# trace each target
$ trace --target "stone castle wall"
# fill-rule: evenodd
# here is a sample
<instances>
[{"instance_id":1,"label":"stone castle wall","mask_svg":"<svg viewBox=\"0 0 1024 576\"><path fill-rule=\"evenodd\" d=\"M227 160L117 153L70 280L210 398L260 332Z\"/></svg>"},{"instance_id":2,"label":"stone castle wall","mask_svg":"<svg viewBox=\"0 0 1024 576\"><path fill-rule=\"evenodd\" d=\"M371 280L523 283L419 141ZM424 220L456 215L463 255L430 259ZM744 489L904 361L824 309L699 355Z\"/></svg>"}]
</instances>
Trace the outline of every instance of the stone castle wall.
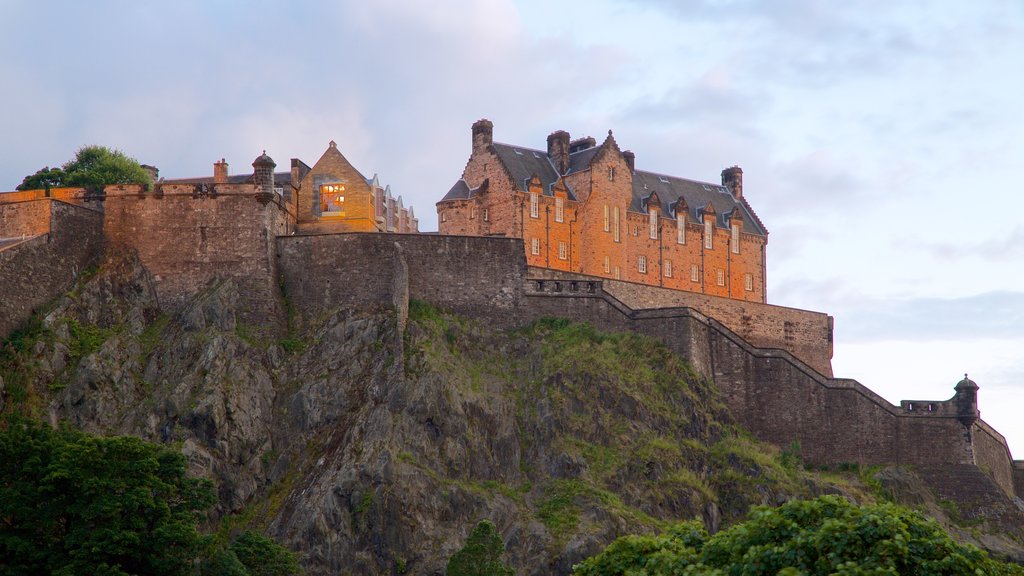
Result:
<instances>
[{"instance_id":1,"label":"stone castle wall","mask_svg":"<svg viewBox=\"0 0 1024 576\"><path fill-rule=\"evenodd\" d=\"M231 279L238 285L243 322L263 323L269 318L280 318L274 237L291 232L286 207L275 200L265 204L255 200L256 188L252 184L199 186L189 184L156 186L149 190L137 185L106 186L104 234L112 246L128 247L137 251L141 260L153 275L161 307L173 311L215 279Z\"/></svg>"},{"instance_id":2,"label":"stone castle wall","mask_svg":"<svg viewBox=\"0 0 1024 576\"><path fill-rule=\"evenodd\" d=\"M733 299L705 294L675 290L632 282L594 278L602 281L605 291L633 309L688 307L714 318L751 343L761 348L776 348L786 350L825 376L832 376L831 360L833 353L833 318L827 314L754 302L744 302ZM531 267L528 274L532 278L568 279L581 278L579 274L569 274L543 268Z\"/></svg>"},{"instance_id":3,"label":"stone castle wall","mask_svg":"<svg viewBox=\"0 0 1024 576\"><path fill-rule=\"evenodd\" d=\"M71 288L82 274L98 263L103 253L102 214L86 208L50 199L0 205L0 236L7 236L11 229L38 234L26 240L0 246L0 313L0 338L4 337L24 322L37 310Z\"/></svg>"}]
</instances>

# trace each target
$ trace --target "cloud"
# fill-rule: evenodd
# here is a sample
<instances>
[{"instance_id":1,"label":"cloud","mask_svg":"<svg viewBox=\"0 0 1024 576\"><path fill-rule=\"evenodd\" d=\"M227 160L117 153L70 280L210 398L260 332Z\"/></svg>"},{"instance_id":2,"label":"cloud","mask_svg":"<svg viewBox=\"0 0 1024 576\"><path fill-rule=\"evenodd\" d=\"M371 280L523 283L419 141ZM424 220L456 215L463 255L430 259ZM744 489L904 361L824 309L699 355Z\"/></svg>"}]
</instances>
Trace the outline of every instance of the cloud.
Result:
<instances>
[{"instance_id":1,"label":"cloud","mask_svg":"<svg viewBox=\"0 0 1024 576\"><path fill-rule=\"evenodd\" d=\"M975 242L957 242L925 243L921 249L928 254L940 260L960 260L969 259L974 260L981 259L993 262L1006 262L1024 259L1024 226L1017 226L1003 235ZM965 206L965 214L970 212Z\"/></svg>"}]
</instances>

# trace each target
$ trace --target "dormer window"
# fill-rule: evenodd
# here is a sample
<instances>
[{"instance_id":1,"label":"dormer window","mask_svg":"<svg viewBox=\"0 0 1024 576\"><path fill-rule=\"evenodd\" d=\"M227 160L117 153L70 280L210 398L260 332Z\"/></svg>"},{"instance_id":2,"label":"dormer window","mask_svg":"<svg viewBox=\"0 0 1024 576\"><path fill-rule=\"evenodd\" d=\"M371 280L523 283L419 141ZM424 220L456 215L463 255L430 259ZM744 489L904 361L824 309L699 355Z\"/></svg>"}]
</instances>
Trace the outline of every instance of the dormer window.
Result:
<instances>
[{"instance_id":1,"label":"dormer window","mask_svg":"<svg viewBox=\"0 0 1024 576\"><path fill-rule=\"evenodd\" d=\"M677 230L677 244L685 244L685 216L682 214L677 214L676 218Z\"/></svg>"},{"instance_id":2,"label":"dormer window","mask_svg":"<svg viewBox=\"0 0 1024 576\"><path fill-rule=\"evenodd\" d=\"M564 202L562 198L556 196L555 203L555 218L556 222L564 222Z\"/></svg>"},{"instance_id":3,"label":"dormer window","mask_svg":"<svg viewBox=\"0 0 1024 576\"><path fill-rule=\"evenodd\" d=\"M539 195L535 192L530 192L530 218L539 218Z\"/></svg>"},{"instance_id":4,"label":"dormer window","mask_svg":"<svg viewBox=\"0 0 1024 576\"><path fill-rule=\"evenodd\" d=\"M704 249L713 249L713 224L710 219L706 219L704 223Z\"/></svg>"},{"instance_id":5,"label":"dormer window","mask_svg":"<svg viewBox=\"0 0 1024 576\"><path fill-rule=\"evenodd\" d=\"M657 226L658 222L658 209L651 209L649 213L649 234L651 239L658 239L658 230Z\"/></svg>"},{"instance_id":6,"label":"dormer window","mask_svg":"<svg viewBox=\"0 0 1024 576\"><path fill-rule=\"evenodd\" d=\"M740 227L738 223L733 223L731 226L731 249L732 253L736 254L740 254Z\"/></svg>"}]
</instances>

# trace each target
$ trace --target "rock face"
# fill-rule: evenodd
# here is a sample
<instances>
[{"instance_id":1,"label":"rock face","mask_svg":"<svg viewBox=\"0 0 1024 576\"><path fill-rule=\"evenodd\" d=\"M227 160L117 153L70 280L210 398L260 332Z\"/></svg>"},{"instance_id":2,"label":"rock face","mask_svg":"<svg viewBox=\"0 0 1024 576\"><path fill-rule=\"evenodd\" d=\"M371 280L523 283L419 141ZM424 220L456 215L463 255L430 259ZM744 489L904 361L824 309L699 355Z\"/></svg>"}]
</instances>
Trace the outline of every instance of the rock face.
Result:
<instances>
[{"instance_id":1,"label":"rock face","mask_svg":"<svg viewBox=\"0 0 1024 576\"><path fill-rule=\"evenodd\" d=\"M791 453L752 442L736 431L715 390L665 347L643 336L599 334L588 327L546 320L513 332L497 331L413 301L405 315L338 310L303 322L308 331L272 340L262 326L244 325L234 313L239 291L231 281L213 283L174 316L162 312L147 271L131 256L106 262L101 271L10 342L0 361L0 409L27 411L98 434L132 434L181 447L195 473L215 480L220 501L210 521L260 529L299 552L308 574L443 574L446 562L481 518L492 519L505 540L508 560L520 574L562 574L621 534L654 530L679 519L702 518L711 530L742 517L750 506L838 491L857 499L871 497L846 483L833 484L801 470ZM286 319L268 319L268 325L284 325Z\"/></svg>"}]
</instances>

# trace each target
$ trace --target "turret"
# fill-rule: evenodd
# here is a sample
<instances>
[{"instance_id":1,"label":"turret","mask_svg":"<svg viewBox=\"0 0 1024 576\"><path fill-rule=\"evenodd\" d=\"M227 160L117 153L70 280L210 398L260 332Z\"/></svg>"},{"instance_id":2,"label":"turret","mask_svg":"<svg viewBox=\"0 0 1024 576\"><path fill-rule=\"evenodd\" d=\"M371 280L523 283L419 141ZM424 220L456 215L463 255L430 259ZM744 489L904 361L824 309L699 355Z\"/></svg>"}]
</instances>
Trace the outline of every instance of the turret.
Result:
<instances>
[{"instance_id":1,"label":"turret","mask_svg":"<svg viewBox=\"0 0 1024 576\"><path fill-rule=\"evenodd\" d=\"M256 187L256 199L265 205L267 203L274 198L274 170L276 163L268 156L265 151L253 162L254 174L253 181Z\"/></svg>"},{"instance_id":2,"label":"turret","mask_svg":"<svg viewBox=\"0 0 1024 576\"><path fill-rule=\"evenodd\" d=\"M957 410L957 418L964 426L969 427L979 419L980 415L977 405L977 395L978 385L967 377L966 373L964 379L959 382L956 386L955 402Z\"/></svg>"}]
</instances>

